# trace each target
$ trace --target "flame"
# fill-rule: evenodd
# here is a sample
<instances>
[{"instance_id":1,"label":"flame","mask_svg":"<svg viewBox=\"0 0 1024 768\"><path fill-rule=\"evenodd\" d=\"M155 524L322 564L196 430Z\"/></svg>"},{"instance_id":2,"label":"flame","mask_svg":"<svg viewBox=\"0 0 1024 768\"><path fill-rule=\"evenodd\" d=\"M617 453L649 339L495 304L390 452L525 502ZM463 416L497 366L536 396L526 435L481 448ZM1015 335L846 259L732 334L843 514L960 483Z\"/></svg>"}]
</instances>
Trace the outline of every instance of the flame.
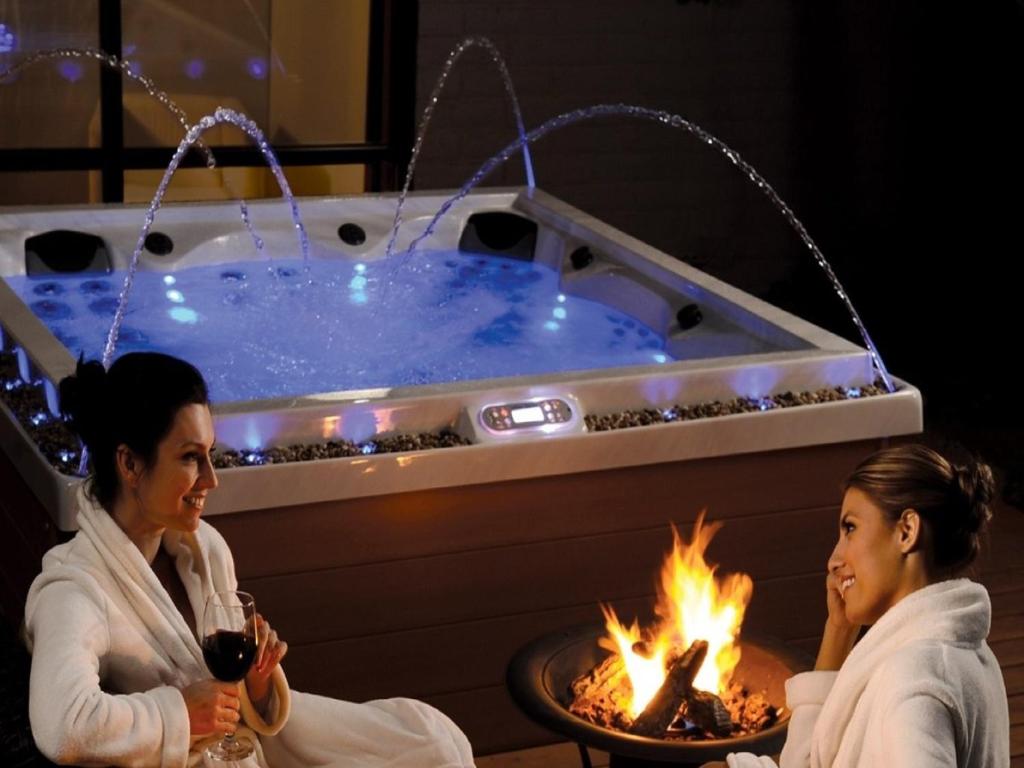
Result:
<instances>
[{"instance_id":1,"label":"flame","mask_svg":"<svg viewBox=\"0 0 1024 768\"><path fill-rule=\"evenodd\" d=\"M606 626L611 636L611 642L606 638L602 638L599 642L602 646L620 655L623 659L633 692L629 702L629 715L634 720L654 696L665 679L666 657L669 647L662 637L655 639L653 648L646 655L636 650L641 642L641 631L636 621L628 629L620 623L613 609L609 606L601 605L606 619Z\"/></svg>"},{"instance_id":2,"label":"flame","mask_svg":"<svg viewBox=\"0 0 1024 768\"><path fill-rule=\"evenodd\" d=\"M683 542L673 525L673 550L666 559L657 588L656 612L660 621L650 630L642 631L636 621L628 628L621 624L611 606L602 606L609 638L602 638L601 645L621 655L632 687L633 695L629 703L629 715L634 719L640 714L663 683L666 675L666 661L671 651L682 653L698 638L709 643L707 656L694 682L694 687L716 693L724 692L740 659L740 649L737 641L746 607L752 594L752 579L746 574L732 574L720 579L715 573L717 566L709 566L704 559L704 553L722 523L703 525L703 511L695 523L692 543Z\"/></svg>"}]
</instances>

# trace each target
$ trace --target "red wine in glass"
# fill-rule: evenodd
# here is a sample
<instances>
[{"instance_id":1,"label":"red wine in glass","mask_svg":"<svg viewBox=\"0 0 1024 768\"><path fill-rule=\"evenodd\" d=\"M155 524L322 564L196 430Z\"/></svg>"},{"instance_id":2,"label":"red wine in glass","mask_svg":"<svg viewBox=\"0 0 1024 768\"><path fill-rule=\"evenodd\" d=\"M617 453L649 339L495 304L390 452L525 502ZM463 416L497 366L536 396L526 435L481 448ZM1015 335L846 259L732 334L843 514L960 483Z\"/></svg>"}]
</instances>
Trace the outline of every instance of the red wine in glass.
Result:
<instances>
[{"instance_id":1,"label":"red wine in glass","mask_svg":"<svg viewBox=\"0 0 1024 768\"><path fill-rule=\"evenodd\" d=\"M203 639L202 648L205 661L212 675L219 680L227 682L237 682L243 679L254 661L257 649L257 642L254 636L241 631L218 630Z\"/></svg>"},{"instance_id":2,"label":"red wine in glass","mask_svg":"<svg viewBox=\"0 0 1024 768\"><path fill-rule=\"evenodd\" d=\"M204 610L202 650L205 661L213 677L225 682L238 682L244 678L254 661L258 646L256 618L254 599L248 593L237 591L211 593ZM212 760L230 762L242 760L254 752L254 744L247 738L235 738L234 734L227 734L216 744L207 748L206 753Z\"/></svg>"}]
</instances>

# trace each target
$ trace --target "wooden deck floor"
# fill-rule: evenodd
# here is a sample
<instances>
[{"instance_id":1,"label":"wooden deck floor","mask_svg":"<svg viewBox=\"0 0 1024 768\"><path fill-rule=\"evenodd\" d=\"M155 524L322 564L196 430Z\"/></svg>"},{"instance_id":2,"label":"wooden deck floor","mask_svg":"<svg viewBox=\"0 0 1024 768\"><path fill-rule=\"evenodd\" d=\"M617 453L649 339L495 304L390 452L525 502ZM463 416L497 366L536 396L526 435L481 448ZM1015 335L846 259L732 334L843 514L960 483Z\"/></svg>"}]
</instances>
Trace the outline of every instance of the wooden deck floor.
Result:
<instances>
[{"instance_id":1,"label":"wooden deck floor","mask_svg":"<svg viewBox=\"0 0 1024 768\"><path fill-rule=\"evenodd\" d=\"M1001 666L1007 691L1011 726L1010 743L1012 768L1024 768L1024 556L1024 512L1000 503L995 510L988 547L979 560L979 580L989 588L993 606L993 619L989 643ZM574 768L581 765L577 745L570 743L560 743L549 746L477 758L478 768ZM610 760L605 753L589 751L593 768L605 768Z\"/></svg>"}]
</instances>

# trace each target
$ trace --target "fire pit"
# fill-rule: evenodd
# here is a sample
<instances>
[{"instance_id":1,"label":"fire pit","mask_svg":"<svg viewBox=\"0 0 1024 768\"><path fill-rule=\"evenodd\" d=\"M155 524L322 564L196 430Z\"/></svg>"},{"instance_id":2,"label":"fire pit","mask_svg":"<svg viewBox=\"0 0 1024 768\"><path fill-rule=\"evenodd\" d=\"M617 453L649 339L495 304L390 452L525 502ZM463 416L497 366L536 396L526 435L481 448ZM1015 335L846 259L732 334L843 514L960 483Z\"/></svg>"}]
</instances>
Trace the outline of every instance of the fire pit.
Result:
<instances>
[{"instance_id":1,"label":"fire pit","mask_svg":"<svg viewBox=\"0 0 1024 768\"><path fill-rule=\"evenodd\" d=\"M615 766L661 764L698 765L736 751L771 753L781 749L786 731L784 680L807 666L789 651L769 642L740 641L741 626L755 586L747 573L720 574L703 556L722 523L704 524L703 513L697 518L691 542L684 542L673 526L673 548L666 558L657 585L656 619L645 624L624 625L610 606L604 605L605 627L585 627L544 637L521 650L509 667L508 682L512 695L529 716L578 742L587 765L585 745L608 750Z\"/></svg>"},{"instance_id":2,"label":"fire pit","mask_svg":"<svg viewBox=\"0 0 1024 768\"><path fill-rule=\"evenodd\" d=\"M781 708L785 703L784 684L786 679L809 666L806 659L779 644L763 639L745 639L741 644L742 655L733 677L752 691L765 691L768 700L781 710L775 724L755 734L699 741L679 741L650 738L601 727L570 713L572 682L600 664L610 653L597 643L605 633L605 626L595 624L565 630L539 638L521 649L513 658L508 669L507 682L511 695L526 714L540 724L581 744L608 752L612 755L611 765L620 768L648 766L698 766L710 760L722 760L730 752L746 751L761 754L774 754L780 751L785 740L789 711Z\"/></svg>"}]
</instances>

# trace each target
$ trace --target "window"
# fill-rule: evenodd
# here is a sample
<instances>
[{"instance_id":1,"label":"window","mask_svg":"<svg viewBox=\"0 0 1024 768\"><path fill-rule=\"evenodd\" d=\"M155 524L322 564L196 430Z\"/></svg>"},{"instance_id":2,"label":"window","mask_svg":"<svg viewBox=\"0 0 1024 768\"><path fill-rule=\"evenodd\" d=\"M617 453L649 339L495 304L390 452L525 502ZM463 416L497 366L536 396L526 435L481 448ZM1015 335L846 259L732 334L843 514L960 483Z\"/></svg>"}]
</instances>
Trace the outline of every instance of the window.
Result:
<instances>
[{"instance_id":1,"label":"window","mask_svg":"<svg viewBox=\"0 0 1024 768\"><path fill-rule=\"evenodd\" d=\"M0 0L0 72L52 49L99 49L118 56L131 75L148 78L182 110L191 124L222 106L244 113L259 126L275 150L297 195L354 193L395 188L412 143L416 4L377 0L230 0L220 3L183 0ZM0 84L0 183L0 204L149 201L184 131L179 118L134 79L87 57L56 56L37 60ZM256 146L234 127L219 124L202 135L219 166L211 172L198 152L190 153L170 188L168 199L219 199L278 195L278 189Z\"/></svg>"}]
</instances>

